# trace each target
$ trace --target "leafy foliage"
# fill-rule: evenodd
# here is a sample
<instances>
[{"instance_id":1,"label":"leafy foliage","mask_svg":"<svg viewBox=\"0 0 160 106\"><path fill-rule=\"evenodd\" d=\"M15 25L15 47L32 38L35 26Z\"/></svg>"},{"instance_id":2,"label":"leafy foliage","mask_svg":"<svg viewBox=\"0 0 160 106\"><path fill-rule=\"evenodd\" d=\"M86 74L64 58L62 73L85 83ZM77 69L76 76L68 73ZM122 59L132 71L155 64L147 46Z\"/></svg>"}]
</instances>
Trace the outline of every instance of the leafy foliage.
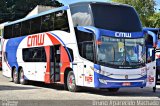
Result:
<instances>
[{"instance_id":1,"label":"leafy foliage","mask_svg":"<svg viewBox=\"0 0 160 106\"><path fill-rule=\"evenodd\" d=\"M153 15L149 17L150 28L151 27L160 28L160 13L154 13Z\"/></svg>"},{"instance_id":2,"label":"leafy foliage","mask_svg":"<svg viewBox=\"0 0 160 106\"><path fill-rule=\"evenodd\" d=\"M141 20L143 26L148 27L160 27L160 24L156 23L159 22L160 18L159 13L155 13L154 7L156 4L154 0L112 0L113 2L117 2L121 3L128 4L134 7L138 13Z\"/></svg>"},{"instance_id":3,"label":"leafy foliage","mask_svg":"<svg viewBox=\"0 0 160 106\"><path fill-rule=\"evenodd\" d=\"M59 7L63 5L63 4L60 3L56 0L0 0L0 23L8 21L11 21L19 19L24 17L34 8L38 5L42 5L49 6Z\"/></svg>"}]
</instances>

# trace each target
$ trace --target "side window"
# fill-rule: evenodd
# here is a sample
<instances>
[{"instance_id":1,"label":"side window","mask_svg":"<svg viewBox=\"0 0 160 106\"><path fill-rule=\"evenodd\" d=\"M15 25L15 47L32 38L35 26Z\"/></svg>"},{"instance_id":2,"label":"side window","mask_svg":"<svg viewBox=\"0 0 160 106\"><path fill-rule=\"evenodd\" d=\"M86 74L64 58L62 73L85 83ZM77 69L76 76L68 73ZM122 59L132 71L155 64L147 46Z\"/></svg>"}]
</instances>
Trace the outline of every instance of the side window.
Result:
<instances>
[{"instance_id":1,"label":"side window","mask_svg":"<svg viewBox=\"0 0 160 106\"><path fill-rule=\"evenodd\" d=\"M8 26L7 25L4 29L4 38L7 39L12 38L12 25Z\"/></svg>"},{"instance_id":2,"label":"side window","mask_svg":"<svg viewBox=\"0 0 160 106\"><path fill-rule=\"evenodd\" d=\"M68 21L67 12L65 11L57 11L59 12L55 12L55 21L54 26L55 26L54 30L61 30L69 32L70 30L69 29L69 25Z\"/></svg>"},{"instance_id":3,"label":"side window","mask_svg":"<svg viewBox=\"0 0 160 106\"><path fill-rule=\"evenodd\" d=\"M26 48L22 50L23 54L23 60L26 62L46 62L46 55L44 47L37 47L35 48Z\"/></svg>"},{"instance_id":4,"label":"side window","mask_svg":"<svg viewBox=\"0 0 160 106\"><path fill-rule=\"evenodd\" d=\"M21 32L21 36L25 36L30 34L30 20L22 22Z\"/></svg>"},{"instance_id":5,"label":"side window","mask_svg":"<svg viewBox=\"0 0 160 106\"><path fill-rule=\"evenodd\" d=\"M51 13L53 14L49 14L42 16L41 27L41 32L52 31L54 28L54 23L55 13Z\"/></svg>"},{"instance_id":6,"label":"side window","mask_svg":"<svg viewBox=\"0 0 160 106\"><path fill-rule=\"evenodd\" d=\"M24 48L26 49L22 49L23 60L26 62L32 62L32 58L30 57L32 57L32 53L33 49L31 48Z\"/></svg>"},{"instance_id":7,"label":"side window","mask_svg":"<svg viewBox=\"0 0 160 106\"><path fill-rule=\"evenodd\" d=\"M94 61L94 56L93 47L93 43L91 42L89 43L83 43L83 57L87 59L87 60Z\"/></svg>"},{"instance_id":8,"label":"side window","mask_svg":"<svg viewBox=\"0 0 160 106\"><path fill-rule=\"evenodd\" d=\"M155 49L153 48L147 48L147 63L149 63L155 60Z\"/></svg>"},{"instance_id":9,"label":"side window","mask_svg":"<svg viewBox=\"0 0 160 106\"><path fill-rule=\"evenodd\" d=\"M84 58L93 62L94 60L94 42L93 44L94 39L94 35L91 33L83 32L76 29L75 32L76 30L76 37L78 45L79 52L80 56L82 56Z\"/></svg>"},{"instance_id":10,"label":"side window","mask_svg":"<svg viewBox=\"0 0 160 106\"><path fill-rule=\"evenodd\" d=\"M38 18L33 18L31 21L30 35L31 34L40 33L41 31L40 32L41 22L41 17L36 17Z\"/></svg>"},{"instance_id":11,"label":"side window","mask_svg":"<svg viewBox=\"0 0 160 106\"><path fill-rule=\"evenodd\" d=\"M145 41L147 45L153 45L153 37L151 35L147 34L145 37Z\"/></svg>"},{"instance_id":12,"label":"side window","mask_svg":"<svg viewBox=\"0 0 160 106\"><path fill-rule=\"evenodd\" d=\"M21 35L21 23L16 23L18 24L14 24L13 27L13 38L16 37L22 36Z\"/></svg>"}]
</instances>

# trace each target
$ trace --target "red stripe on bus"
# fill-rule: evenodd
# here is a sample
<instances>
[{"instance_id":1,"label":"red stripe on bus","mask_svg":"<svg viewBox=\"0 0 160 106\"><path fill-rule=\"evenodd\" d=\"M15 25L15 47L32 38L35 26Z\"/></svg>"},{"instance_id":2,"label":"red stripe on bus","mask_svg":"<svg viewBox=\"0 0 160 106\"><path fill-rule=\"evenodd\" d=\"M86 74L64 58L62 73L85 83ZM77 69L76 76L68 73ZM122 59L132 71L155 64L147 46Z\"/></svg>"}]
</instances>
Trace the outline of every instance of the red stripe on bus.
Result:
<instances>
[{"instance_id":1,"label":"red stripe on bus","mask_svg":"<svg viewBox=\"0 0 160 106\"><path fill-rule=\"evenodd\" d=\"M44 79L45 83L51 83L50 76L50 47L48 46L45 47L46 57L47 61L46 72L44 77L46 77Z\"/></svg>"}]
</instances>

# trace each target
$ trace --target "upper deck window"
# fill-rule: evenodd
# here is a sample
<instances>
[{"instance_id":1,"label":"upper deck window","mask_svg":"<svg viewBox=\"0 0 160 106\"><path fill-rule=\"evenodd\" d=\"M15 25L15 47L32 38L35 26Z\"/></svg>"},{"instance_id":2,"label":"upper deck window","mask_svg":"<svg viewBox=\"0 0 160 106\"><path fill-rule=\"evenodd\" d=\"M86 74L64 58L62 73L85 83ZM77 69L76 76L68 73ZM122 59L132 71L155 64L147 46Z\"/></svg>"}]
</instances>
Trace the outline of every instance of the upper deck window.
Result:
<instances>
[{"instance_id":1,"label":"upper deck window","mask_svg":"<svg viewBox=\"0 0 160 106\"><path fill-rule=\"evenodd\" d=\"M29 19L12 24L4 27L4 38L7 39L14 38L22 36L25 36L33 34L45 32L57 30L68 32L70 32L69 24L68 20L67 11L65 10L60 10L55 12L49 13L44 15Z\"/></svg>"},{"instance_id":2,"label":"upper deck window","mask_svg":"<svg viewBox=\"0 0 160 106\"><path fill-rule=\"evenodd\" d=\"M73 21L74 27L79 26L91 26L92 25L92 21L91 16L89 9L89 5L87 4L79 4L81 5L77 5L71 6L71 12Z\"/></svg>"}]
</instances>

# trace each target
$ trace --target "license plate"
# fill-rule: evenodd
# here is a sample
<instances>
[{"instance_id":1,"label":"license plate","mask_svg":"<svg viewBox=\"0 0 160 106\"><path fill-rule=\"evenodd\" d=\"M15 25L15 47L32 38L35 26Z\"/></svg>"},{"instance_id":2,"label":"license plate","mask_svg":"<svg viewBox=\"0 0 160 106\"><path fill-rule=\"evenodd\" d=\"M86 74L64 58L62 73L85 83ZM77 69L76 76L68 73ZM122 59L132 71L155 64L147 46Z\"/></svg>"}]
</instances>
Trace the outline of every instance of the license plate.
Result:
<instances>
[{"instance_id":1,"label":"license plate","mask_svg":"<svg viewBox=\"0 0 160 106\"><path fill-rule=\"evenodd\" d=\"M125 82L121 85L126 86L130 86L132 84L129 82Z\"/></svg>"}]
</instances>

